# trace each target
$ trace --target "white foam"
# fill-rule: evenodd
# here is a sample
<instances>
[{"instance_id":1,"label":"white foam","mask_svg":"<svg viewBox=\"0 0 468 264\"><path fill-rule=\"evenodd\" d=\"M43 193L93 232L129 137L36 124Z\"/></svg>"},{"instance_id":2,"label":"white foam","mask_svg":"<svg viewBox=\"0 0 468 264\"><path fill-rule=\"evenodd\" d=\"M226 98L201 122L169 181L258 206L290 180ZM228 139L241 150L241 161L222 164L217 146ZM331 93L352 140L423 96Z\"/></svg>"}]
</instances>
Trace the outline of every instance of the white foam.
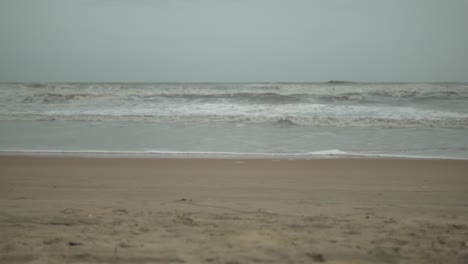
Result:
<instances>
[{"instance_id":1,"label":"white foam","mask_svg":"<svg viewBox=\"0 0 468 264\"><path fill-rule=\"evenodd\" d=\"M336 155L349 155L349 153L339 150L333 149L335 150L328 150L312 152L304 153L304 155L331 155L329 156Z\"/></svg>"},{"instance_id":2,"label":"white foam","mask_svg":"<svg viewBox=\"0 0 468 264\"><path fill-rule=\"evenodd\" d=\"M160 95L211 95L256 94L275 93L283 95L337 95L356 94L367 95L371 94L398 97L406 97L410 96L421 97L425 97L434 95L453 94L461 96L468 96L468 83L448 85L446 84L428 83L368 83L338 84L334 85L321 83L286 83L282 84L274 83L252 83L236 84L222 83L218 84L214 83L210 84L197 83L187 84L163 84L159 83L151 84L105 84L101 83L91 84L76 84L70 83L66 84L54 83L44 84L43 86L33 87L27 84L18 83L16 84L0 83L1 92L7 95L39 95L47 93L66 95L78 93L84 93L99 96L113 96L122 98L133 95L141 96ZM220 89L219 86L225 87L227 89Z\"/></svg>"},{"instance_id":3,"label":"white foam","mask_svg":"<svg viewBox=\"0 0 468 264\"><path fill-rule=\"evenodd\" d=\"M426 156L410 155L388 154L371 154L352 152L347 152L339 150L328 150L300 153L260 153L238 152L202 152L168 151L146 150L148 151L118 151L96 150L85 150L81 151L71 150L0 150L0 155L14 155L37 156L50 156L87 157L137 157L166 158L180 158L201 159L205 158L222 159L310 159L333 158L386 158L409 159L435 159L458 160L468 160L468 158L463 158L440 156Z\"/></svg>"},{"instance_id":4,"label":"white foam","mask_svg":"<svg viewBox=\"0 0 468 264\"><path fill-rule=\"evenodd\" d=\"M423 97L435 94L455 94L458 99L468 95L468 84L448 85L432 84L317 84L297 83L293 84L246 83L246 84L131 84L50 84L33 86L25 84L0 84L0 120L50 120L111 121L115 120L128 121L157 121L228 122L240 122L251 123L274 122L285 120L298 125L331 126L386 127L435 127L468 128L468 112L462 107L465 100L461 100L460 107L454 108L448 102L441 108L428 109L427 105L419 105L402 101L388 102L384 100L385 104L364 103L359 100L367 96L380 95L395 97ZM315 95L335 96L354 99L344 104L315 98ZM274 94L273 99L262 100L264 94ZM281 95L294 96L285 100ZM208 96L202 100L197 96ZM223 95L213 99L212 95ZM175 96L167 99L166 95ZM232 96L241 94L238 98ZM190 95L197 95L194 99ZM249 98L246 104L245 97Z\"/></svg>"},{"instance_id":5,"label":"white foam","mask_svg":"<svg viewBox=\"0 0 468 264\"><path fill-rule=\"evenodd\" d=\"M107 110L105 114L96 114L91 111L83 111L76 113L70 110L50 111L47 113L19 112L5 114L0 111L0 120L53 120L76 121L141 121L164 122L224 122L247 123L271 123L276 122L300 125L319 126L354 127L401 127L399 128L422 127L457 128L468 128L468 116L453 114L446 117L442 116L439 117L437 113L429 116L406 115L398 116L398 114L392 115L391 113L387 116L381 113L377 113L373 116L368 116L349 113L336 113L321 111L297 114L293 114L286 111L284 113L273 110L269 112L265 110L252 111L240 111L236 113L231 113L217 114L217 109L194 109L191 113L187 109L182 112L177 113L177 109L162 110L161 112L152 113L146 110L141 112L135 110L124 113L118 110Z\"/></svg>"}]
</instances>

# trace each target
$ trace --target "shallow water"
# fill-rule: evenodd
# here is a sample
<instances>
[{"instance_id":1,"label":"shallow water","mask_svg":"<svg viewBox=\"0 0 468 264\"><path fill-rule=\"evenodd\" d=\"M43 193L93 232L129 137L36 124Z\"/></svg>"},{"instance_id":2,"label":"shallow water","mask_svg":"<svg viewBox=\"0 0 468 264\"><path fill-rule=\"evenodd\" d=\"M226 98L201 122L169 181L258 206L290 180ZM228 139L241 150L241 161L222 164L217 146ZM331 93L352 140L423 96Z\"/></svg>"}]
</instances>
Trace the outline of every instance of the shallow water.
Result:
<instances>
[{"instance_id":1,"label":"shallow water","mask_svg":"<svg viewBox=\"0 0 468 264\"><path fill-rule=\"evenodd\" d=\"M236 153L241 156L247 153L270 156L292 154L304 157L331 155L344 156L348 155L391 156L410 156L460 158L468 159L467 129L431 128L398 128L326 127L303 126L273 123L265 124L204 123L118 122L41 121L0 121L0 149L12 151L24 150L29 151L62 151L85 152L95 151L108 152L165 153L174 152L211 155L226 153Z\"/></svg>"},{"instance_id":2,"label":"shallow water","mask_svg":"<svg viewBox=\"0 0 468 264\"><path fill-rule=\"evenodd\" d=\"M327 155L412 156L456 158L468 158L468 84L460 83L223 83L173 83L139 84L113 83L0 83L0 151L84 151L158 153L183 153L219 155L223 153L305 156Z\"/></svg>"}]
</instances>

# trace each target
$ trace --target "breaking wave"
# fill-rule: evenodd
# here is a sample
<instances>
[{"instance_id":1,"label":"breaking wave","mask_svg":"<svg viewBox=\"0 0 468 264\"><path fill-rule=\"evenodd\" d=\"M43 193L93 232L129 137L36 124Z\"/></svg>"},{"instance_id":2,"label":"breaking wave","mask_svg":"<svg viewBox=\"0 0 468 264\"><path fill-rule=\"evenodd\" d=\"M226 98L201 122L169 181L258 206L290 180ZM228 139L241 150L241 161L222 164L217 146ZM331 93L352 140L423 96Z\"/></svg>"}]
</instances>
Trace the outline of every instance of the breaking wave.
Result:
<instances>
[{"instance_id":1,"label":"breaking wave","mask_svg":"<svg viewBox=\"0 0 468 264\"><path fill-rule=\"evenodd\" d=\"M274 123L283 126L294 125L380 127L433 127L468 128L468 83L364 83L330 82L328 83L150 83L146 84L112 83L8 83L0 84L0 120L62 120L85 121L111 121L115 120L130 121L178 122L228 122L251 123Z\"/></svg>"},{"instance_id":2,"label":"breaking wave","mask_svg":"<svg viewBox=\"0 0 468 264\"><path fill-rule=\"evenodd\" d=\"M37 94L39 95L30 96L26 97L21 100L22 103L67 103L88 99L95 98L95 95L91 94L68 94L48 93Z\"/></svg>"},{"instance_id":3,"label":"breaking wave","mask_svg":"<svg viewBox=\"0 0 468 264\"><path fill-rule=\"evenodd\" d=\"M122 115L78 114L69 115L65 114L46 114L24 113L18 113L16 114L0 114L0 120L42 120L53 121L57 120L70 121L139 121L162 122L215 122L238 123L270 123L277 124L281 126L302 125L317 126L354 127L376 127L395 128L428 127L451 128L468 128L468 117L462 118L438 119L424 119L408 118L404 119L373 117L338 117L316 116L302 117L298 116L294 117L247 115L219 115L213 114L209 115L156 115L152 114L140 115L136 115L126 114Z\"/></svg>"},{"instance_id":4,"label":"breaking wave","mask_svg":"<svg viewBox=\"0 0 468 264\"><path fill-rule=\"evenodd\" d=\"M44 96L48 94L65 96L85 94L89 96L105 96L125 98L131 96L147 97L154 96L227 96L237 96L241 97L260 95L268 99L268 96L299 96L326 97L339 99L354 98L365 98L369 96L402 97L433 98L450 98L459 97L468 98L468 83L443 84L431 83L262 83L258 84L244 83L181 83L127 84L123 83L115 84L100 83L96 84L81 83L63 84L58 83L46 84L37 83L27 84L16 83L14 84L0 84L0 88L4 96L11 92L16 96Z\"/></svg>"}]
</instances>

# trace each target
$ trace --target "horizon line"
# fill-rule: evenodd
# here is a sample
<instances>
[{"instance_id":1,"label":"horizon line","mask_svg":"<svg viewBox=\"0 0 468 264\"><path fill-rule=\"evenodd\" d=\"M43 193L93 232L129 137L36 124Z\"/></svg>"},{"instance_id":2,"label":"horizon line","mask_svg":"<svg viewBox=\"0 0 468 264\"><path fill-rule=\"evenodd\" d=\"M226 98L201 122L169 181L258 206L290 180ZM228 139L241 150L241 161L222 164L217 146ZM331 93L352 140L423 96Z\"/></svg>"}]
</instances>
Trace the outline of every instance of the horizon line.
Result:
<instances>
[{"instance_id":1,"label":"horizon line","mask_svg":"<svg viewBox=\"0 0 468 264\"><path fill-rule=\"evenodd\" d=\"M36 83L40 84L45 83L91 83L95 84L98 83L105 83L109 84L116 83L142 84L157 83L221 83L234 83L232 84L241 83L276 83L280 84L287 83L305 83L328 84L350 84L381 83L391 83L395 84L400 83L415 83L413 84L422 83L468 83L468 81L356 81L340 80L318 81L78 81L74 80L66 81L33 81L30 80L26 81L0 81L0 84L6 84L29 83Z\"/></svg>"}]
</instances>

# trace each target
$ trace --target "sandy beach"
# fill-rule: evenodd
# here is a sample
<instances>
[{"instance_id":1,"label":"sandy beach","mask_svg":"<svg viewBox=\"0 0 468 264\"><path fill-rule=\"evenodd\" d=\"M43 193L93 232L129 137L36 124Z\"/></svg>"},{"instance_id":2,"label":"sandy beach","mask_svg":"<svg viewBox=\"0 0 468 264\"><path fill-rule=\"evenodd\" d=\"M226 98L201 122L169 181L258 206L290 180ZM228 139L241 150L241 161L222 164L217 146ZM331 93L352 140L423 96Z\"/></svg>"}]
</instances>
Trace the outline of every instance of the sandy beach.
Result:
<instances>
[{"instance_id":1,"label":"sandy beach","mask_svg":"<svg viewBox=\"0 0 468 264\"><path fill-rule=\"evenodd\" d=\"M284 263L468 263L468 162L459 160L363 159L266 160L202 159L149 159L0 156L0 263Z\"/></svg>"}]
</instances>

